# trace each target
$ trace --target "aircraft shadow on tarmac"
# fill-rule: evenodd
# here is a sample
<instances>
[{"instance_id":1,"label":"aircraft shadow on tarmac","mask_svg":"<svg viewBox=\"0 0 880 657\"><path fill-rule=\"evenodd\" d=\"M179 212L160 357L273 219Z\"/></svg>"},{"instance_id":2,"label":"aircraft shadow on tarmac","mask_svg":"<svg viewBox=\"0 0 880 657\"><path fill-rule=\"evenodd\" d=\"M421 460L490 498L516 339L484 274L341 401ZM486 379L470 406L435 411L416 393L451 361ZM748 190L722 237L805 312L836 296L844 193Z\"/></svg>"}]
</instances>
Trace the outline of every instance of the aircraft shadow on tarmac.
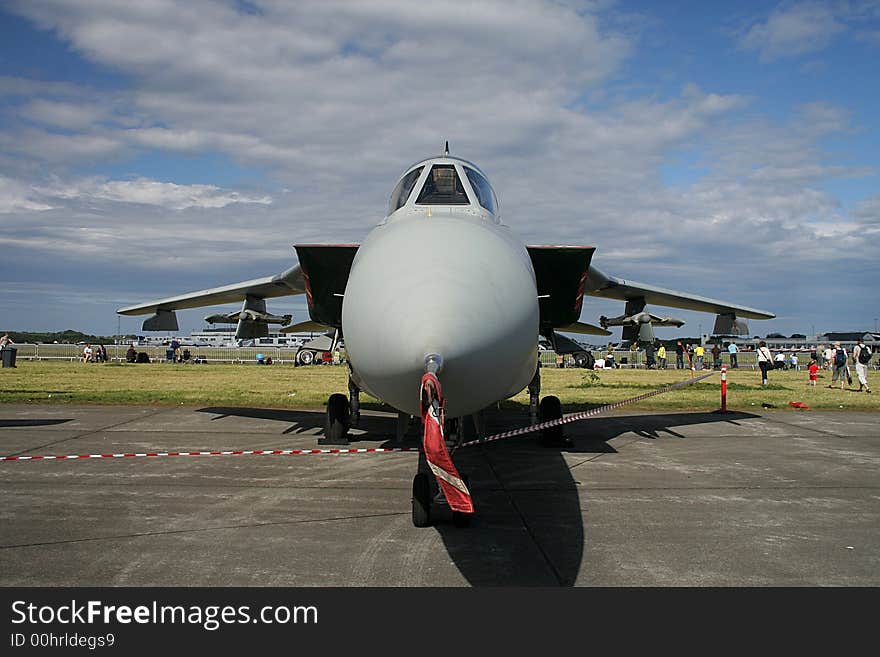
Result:
<instances>
[{"instance_id":1,"label":"aircraft shadow on tarmac","mask_svg":"<svg viewBox=\"0 0 880 657\"><path fill-rule=\"evenodd\" d=\"M0 428L23 427L31 427L57 425L73 421L73 419L50 419L0 419Z\"/></svg>"},{"instance_id":2,"label":"aircraft shadow on tarmac","mask_svg":"<svg viewBox=\"0 0 880 657\"><path fill-rule=\"evenodd\" d=\"M629 432L654 440L662 434L684 438L671 427L734 421L759 417L745 413L670 413L643 415L598 417L566 426L566 435L572 439L573 447L547 448L530 435L457 452L455 459L460 471L469 473L477 514L469 529L455 528L447 518L440 518L435 526L455 564L471 585L480 586L574 585L580 571L584 548L589 540L589 528L584 526L581 494L564 454L584 454L583 463L591 454L618 453L607 441ZM501 412L507 417L487 417L489 434L522 425L522 413Z\"/></svg>"},{"instance_id":3,"label":"aircraft shadow on tarmac","mask_svg":"<svg viewBox=\"0 0 880 657\"><path fill-rule=\"evenodd\" d=\"M205 407L197 411L217 415L212 421L221 420L227 417L239 417L277 421L291 425L283 431L282 435L306 433L313 433L317 430L323 430L325 423L325 410L315 410L273 409L238 407ZM350 438L353 443L362 440L375 440L394 435L396 414L388 413L375 413L369 410L363 412L357 429L352 430Z\"/></svg>"},{"instance_id":4,"label":"aircraft shadow on tarmac","mask_svg":"<svg viewBox=\"0 0 880 657\"><path fill-rule=\"evenodd\" d=\"M476 586L574 586L580 571L584 549L589 540L588 528L584 527L581 494L564 454L583 454L583 461L618 451L608 442L628 432L652 440L664 435L686 438L673 427L744 420L760 417L749 413L733 412L725 413L679 413L599 416L565 426L565 434L574 441L570 447L552 448L542 446L533 434L459 450L453 456L459 470L468 475L477 513L469 528L454 528L448 509L435 509L433 529L440 535L451 559L470 584ZM288 433L323 427L325 413L317 411L214 407L199 410L223 417L230 415L291 422ZM394 415L385 413L361 417L361 435L353 436L354 440L385 440L383 446L393 447ZM486 430L489 435L527 424L528 415L524 409L507 409L486 412ZM418 422L408 430L407 445L417 444Z\"/></svg>"}]
</instances>

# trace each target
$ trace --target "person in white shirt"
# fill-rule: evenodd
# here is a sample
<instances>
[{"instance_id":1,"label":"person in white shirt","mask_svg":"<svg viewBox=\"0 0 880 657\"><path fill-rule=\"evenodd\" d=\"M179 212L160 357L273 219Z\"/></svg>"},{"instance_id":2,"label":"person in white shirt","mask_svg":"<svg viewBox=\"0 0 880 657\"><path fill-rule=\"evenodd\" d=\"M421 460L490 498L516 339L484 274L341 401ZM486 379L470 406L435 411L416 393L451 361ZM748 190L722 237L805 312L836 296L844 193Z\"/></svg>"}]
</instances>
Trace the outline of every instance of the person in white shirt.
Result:
<instances>
[{"instance_id":1,"label":"person in white shirt","mask_svg":"<svg viewBox=\"0 0 880 657\"><path fill-rule=\"evenodd\" d=\"M859 383L859 387L858 392L861 392L864 388L867 393L872 393L868 386L867 379L868 364L872 356L872 352L871 348L865 345L863 339L860 339L853 352L853 358Z\"/></svg>"},{"instance_id":2,"label":"person in white shirt","mask_svg":"<svg viewBox=\"0 0 880 657\"><path fill-rule=\"evenodd\" d=\"M768 385L768 378L767 373L772 367L772 354L764 341L760 341L757 351L757 355L758 365L762 374L762 385Z\"/></svg>"},{"instance_id":3,"label":"person in white shirt","mask_svg":"<svg viewBox=\"0 0 880 657\"><path fill-rule=\"evenodd\" d=\"M778 352L774 358L775 362L775 369L785 369L785 356L782 352Z\"/></svg>"}]
</instances>

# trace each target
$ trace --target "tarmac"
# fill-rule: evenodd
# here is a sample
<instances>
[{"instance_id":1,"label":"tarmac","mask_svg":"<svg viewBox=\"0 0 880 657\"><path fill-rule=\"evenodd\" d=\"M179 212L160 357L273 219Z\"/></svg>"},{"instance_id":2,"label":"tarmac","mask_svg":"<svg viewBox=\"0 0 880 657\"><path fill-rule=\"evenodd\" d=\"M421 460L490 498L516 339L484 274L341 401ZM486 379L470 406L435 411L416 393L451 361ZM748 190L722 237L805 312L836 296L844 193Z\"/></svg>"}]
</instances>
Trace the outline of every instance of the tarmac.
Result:
<instances>
[{"instance_id":1,"label":"tarmac","mask_svg":"<svg viewBox=\"0 0 880 657\"><path fill-rule=\"evenodd\" d=\"M202 456L0 462L0 586L452 586L731 586L880 586L880 413L789 411L717 414L705 412L650 413L622 410L566 426L573 448L545 448L529 435L457 451L456 462L469 476L477 513L470 528L455 528L443 512L430 528L413 528L410 513L411 484L418 457L416 453L290 456ZM88 406L4 404L0 408L0 454L80 454L169 451L316 448L324 412L241 408ZM393 446L394 414L366 411L352 447ZM487 415L490 434L528 423L524 412L507 410ZM408 446L418 445L418 425L407 436Z\"/></svg>"}]
</instances>

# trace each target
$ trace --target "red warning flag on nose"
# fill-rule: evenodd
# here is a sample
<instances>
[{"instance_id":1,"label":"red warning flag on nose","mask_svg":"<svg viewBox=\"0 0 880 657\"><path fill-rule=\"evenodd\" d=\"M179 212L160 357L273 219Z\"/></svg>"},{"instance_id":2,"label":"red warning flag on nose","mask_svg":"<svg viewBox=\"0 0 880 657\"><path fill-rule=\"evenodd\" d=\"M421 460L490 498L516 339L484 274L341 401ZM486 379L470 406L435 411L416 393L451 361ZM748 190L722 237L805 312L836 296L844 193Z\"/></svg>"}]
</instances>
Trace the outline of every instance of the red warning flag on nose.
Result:
<instances>
[{"instance_id":1,"label":"red warning flag on nose","mask_svg":"<svg viewBox=\"0 0 880 657\"><path fill-rule=\"evenodd\" d=\"M454 511L465 513L473 513L474 509L470 492L460 476L447 449L443 431L443 414L444 402L439 381L434 374L426 373L422 379L420 391L421 413L424 426L423 446L427 462L435 477L450 507Z\"/></svg>"}]
</instances>

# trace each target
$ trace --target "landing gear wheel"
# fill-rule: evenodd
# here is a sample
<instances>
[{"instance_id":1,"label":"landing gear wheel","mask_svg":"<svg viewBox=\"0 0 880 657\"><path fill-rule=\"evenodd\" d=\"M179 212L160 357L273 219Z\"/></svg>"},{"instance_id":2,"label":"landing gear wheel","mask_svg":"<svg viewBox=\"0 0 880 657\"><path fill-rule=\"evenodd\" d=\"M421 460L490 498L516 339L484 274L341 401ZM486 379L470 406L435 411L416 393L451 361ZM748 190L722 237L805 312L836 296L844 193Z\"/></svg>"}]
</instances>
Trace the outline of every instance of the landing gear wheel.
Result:
<instances>
[{"instance_id":1,"label":"landing gear wheel","mask_svg":"<svg viewBox=\"0 0 880 657\"><path fill-rule=\"evenodd\" d=\"M540 423L563 418L561 401L555 396L546 396L541 401L539 407ZM563 433L562 426L555 426L541 430L541 442L546 446L571 446L571 440L564 437Z\"/></svg>"},{"instance_id":2,"label":"landing gear wheel","mask_svg":"<svg viewBox=\"0 0 880 657\"><path fill-rule=\"evenodd\" d=\"M414 476L412 488L412 522L415 527L426 527L430 525L431 519L431 484L430 479L426 473L418 473Z\"/></svg>"},{"instance_id":3,"label":"landing gear wheel","mask_svg":"<svg viewBox=\"0 0 880 657\"><path fill-rule=\"evenodd\" d=\"M470 526L471 520L473 514L453 511L452 516L453 525L457 528L465 528ZM468 475L461 473L461 478L465 485L470 491L469 479Z\"/></svg>"},{"instance_id":4,"label":"landing gear wheel","mask_svg":"<svg viewBox=\"0 0 880 657\"><path fill-rule=\"evenodd\" d=\"M583 352L579 352L574 356L575 364L579 367L583 368L592 369L595 363L595 360L591 353Z\"/></svg>"},{"instance_id":5,"label":"landing gear wheel","mask_svg":"<svg viewBox=\"0 0 880 657\"><path fill-rule=\"evenodd\" d=\"M329 397L327 407L325 423L324 437L318 440L319 444L348 445L349 441L347 435L349 427L350 412L348 399L345 394L335 393Z\"/></svg>"},{"instance_id":6,"label":"landing gear wheel","mask_svg":"<svg viewBox=\"0 0 880 657\"><path fill-rule=\"evenodd\" d=\"M309 349L305 349L298 352L296 356L297 362L301 365L310 365L314 363L315 357L315 352Z\"/></svg>"}]
</instances>

